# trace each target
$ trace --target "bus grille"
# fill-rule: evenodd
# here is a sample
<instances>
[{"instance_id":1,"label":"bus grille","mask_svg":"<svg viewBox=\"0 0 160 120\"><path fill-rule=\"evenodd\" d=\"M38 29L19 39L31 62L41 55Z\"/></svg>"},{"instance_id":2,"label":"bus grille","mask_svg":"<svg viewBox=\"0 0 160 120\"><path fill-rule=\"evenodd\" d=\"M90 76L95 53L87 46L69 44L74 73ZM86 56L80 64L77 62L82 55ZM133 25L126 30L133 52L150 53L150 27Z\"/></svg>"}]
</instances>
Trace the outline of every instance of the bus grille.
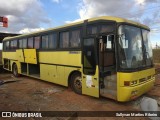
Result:
<instances>
[{"instance_id":1,"label":"bus grille","mask_svg":"<svg viewBox=\"0 0 160 120\"><path fill-rule=\"evenodd\" d=\"M145 82L146 81L152 78L150 77L152 76L147 76L149 77L139 79L139 83Z\"/></svg>"}]
</instances>

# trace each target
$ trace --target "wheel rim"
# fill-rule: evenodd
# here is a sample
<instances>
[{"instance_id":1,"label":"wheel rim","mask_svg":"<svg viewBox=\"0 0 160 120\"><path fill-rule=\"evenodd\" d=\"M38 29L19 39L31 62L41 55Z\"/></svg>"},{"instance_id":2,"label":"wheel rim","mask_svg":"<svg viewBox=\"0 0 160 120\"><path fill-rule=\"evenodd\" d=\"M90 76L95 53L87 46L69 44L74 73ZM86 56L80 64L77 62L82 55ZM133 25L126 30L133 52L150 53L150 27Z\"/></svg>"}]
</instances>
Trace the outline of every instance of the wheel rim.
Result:
<instances>
[{"instance_id":1,"label":"wheel rim","mask_svg":"<svg viewBox=\"0 0 160 120\"><path fill-rule=\"evenodd\" d=\"M76 77L74 81L74 85L75 89L76 89L81 91L82 86L81 77L79 76L77 77Z\"/></svg>"}]
</instances>

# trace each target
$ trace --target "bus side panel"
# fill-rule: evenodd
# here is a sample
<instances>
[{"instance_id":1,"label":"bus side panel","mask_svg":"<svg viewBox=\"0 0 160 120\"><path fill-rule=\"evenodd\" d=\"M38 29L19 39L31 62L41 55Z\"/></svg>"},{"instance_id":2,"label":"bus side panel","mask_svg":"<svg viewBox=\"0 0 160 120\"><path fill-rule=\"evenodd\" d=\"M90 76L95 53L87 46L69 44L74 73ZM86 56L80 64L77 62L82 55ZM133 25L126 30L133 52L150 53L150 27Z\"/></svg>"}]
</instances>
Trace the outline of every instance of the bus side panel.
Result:
<instances>
[{"instance_id":1,"label":"bus side panel","mask_svg":"<svg viewBox=\"0 0 160 120\"><path fill-rule=\"evenodd\" d=\"M71 72L76 70L80 71L81 63L81 52L79 51L50 51L52 52L46 51L48 52L42 51L44 52L39 52L38 57L39 55L40 68L41 79L56 83L64 86L68 86L68 78ZM54 70L50 69L50 67L48 68L49 65L54 66L56 66ZM48 75L49 73L49 76L53 76L51 77L47 77ZM52 72L49 72L50 71ZM54 76L56 77L53 77Z\"/></svg>"},{"instance_id":2,"label":"bus side panel","mask_svg":"<svg viewBox=\"0 0 160 120\"><path fill-rule=\"evenodd\" d=\"M57 69L55 65L54 65L40 64L40 79L51 82L53 82L57 80Z\"/></svg>"},{"instance_id":3,"label":"bus side panel","mask_svg":"<svg viewBox=\"0 0 160 120\"><path fill-rule=\"evenodd\" d=\"M37 58L36 49L24 49L25 62L27 63L36 64L37 64Z\"/></svg>"},{"instance_id":4,"label":"bus side panel","mask_svg":"<svg viewBox=\"0 0 160 120\"><path fill-rule=\"evenodd\" d=\"M40 79L54 83L65 86L68 86L68 78L71 72L74 71L80 70L80 68L70 67L60 66L54 65L40 64Z\"/></svg>"},{"instance_id":5,"label":"bus side panel","mask_svg":"<svg viewBox=\"0 0 160 120\"><path fill-rule=\"evenodd\" d=\"M16 52L3 52L2 54L3 58L2 56L3 60L4 58L8 59L17 60L17 57Z\"/></svg>"},{"instance_id":6,"label":"bus side panel","mask_svg":"<svg viewBox=\"0 0 160 120\"><path fill-rule=\"evenodd\" d=\"M78 70L79 70L79 69L72 67L61 66L57 66L57 76L58 74L57 79L58 80L54 81L54 83L59 84L64 86L68 86L68 78L71 72Z\"/></svg>"},{"instance_id":7,"label":"bus side panel","mask_svg":"<svg viewBox=\"0 0 160 120\"><path fill-rule=\"evenodd\" d=\"M17 49L19 50L16 50L15 54L16 52L16 58L17 58L19 62L25 62L24 54L22 49Z\"/></svg>"},{"instance_id":8,"label":"bus side panel","mask_svg":"<svg viewBox=\"0 0 160 120\"><path fill-rule=\"evenodd\" d=\"M81 64L81 52L79 51L64 51L66 52L62 51L54 51L50 52L48 51L46 52L39 52L39 62L42 63L54 64L59 65L74 66L79 66L80 68Z\"/></svg>"},{"instance_id":9,"label":"bus side panel","mask_svg":"<svg viewBox=\"0 0 160 120\"><path fill-rule=\"evenodd\" d=\"M66 85L67 79L64 73L65 73L65 67L63 66L57 66L57 73L58 77L57 81L55 81L56 84L65 85Z\"/></svg>"}]
</instances>

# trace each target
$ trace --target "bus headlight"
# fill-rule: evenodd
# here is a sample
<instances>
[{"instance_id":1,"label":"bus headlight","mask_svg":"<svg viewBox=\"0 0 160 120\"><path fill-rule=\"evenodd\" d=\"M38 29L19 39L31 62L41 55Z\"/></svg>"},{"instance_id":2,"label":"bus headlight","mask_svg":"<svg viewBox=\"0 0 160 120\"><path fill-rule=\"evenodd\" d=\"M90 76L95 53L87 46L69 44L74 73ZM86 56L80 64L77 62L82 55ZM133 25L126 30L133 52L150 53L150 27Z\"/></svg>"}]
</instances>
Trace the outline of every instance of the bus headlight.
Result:
<instances>
[{"instance_id":1,"label":"bus headlight","mask_svg":"<svg viewBox=\"0 0 160 120\"><path fill-rule=\"evenodd\" d=\"M136 90L135 90L131 92L132 97L133 95L137 95L138 91Z\"/></svg>"},{"instance_id":2,"label":"bus headlight","mask_svg":"<svg viewBox=\"0 0 160 120\"><path fill-rule=\"evenodd\" d=\"M131 92L131 99L134 99L138 97L138 90L135 90Z\"/></svg>"}]
</instances>

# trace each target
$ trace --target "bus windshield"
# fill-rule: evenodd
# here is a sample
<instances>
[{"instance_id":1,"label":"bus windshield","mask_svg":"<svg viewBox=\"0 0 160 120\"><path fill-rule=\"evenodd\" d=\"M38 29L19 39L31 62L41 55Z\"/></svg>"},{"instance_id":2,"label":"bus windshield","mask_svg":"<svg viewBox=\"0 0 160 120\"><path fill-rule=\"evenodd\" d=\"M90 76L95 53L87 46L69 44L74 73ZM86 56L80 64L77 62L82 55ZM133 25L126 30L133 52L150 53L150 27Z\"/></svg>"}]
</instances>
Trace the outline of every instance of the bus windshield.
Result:
<instances>
[{"instance_id":1,"label":"bus windshield","mask_svg":"<svg viewBox=\"0 0 160 120\"><path fill-rule=\"evenodd\" d=\"M148 67L153 65L152 58L152 50L150 41L148 35L149 35L149 31L137 27L126 25L121 25L119 28L118 32L119 36L119 45L118 43L119 49L119 56L120 68L125 69L133 69L137 68Z\"/></svg>"}]
</instances>

